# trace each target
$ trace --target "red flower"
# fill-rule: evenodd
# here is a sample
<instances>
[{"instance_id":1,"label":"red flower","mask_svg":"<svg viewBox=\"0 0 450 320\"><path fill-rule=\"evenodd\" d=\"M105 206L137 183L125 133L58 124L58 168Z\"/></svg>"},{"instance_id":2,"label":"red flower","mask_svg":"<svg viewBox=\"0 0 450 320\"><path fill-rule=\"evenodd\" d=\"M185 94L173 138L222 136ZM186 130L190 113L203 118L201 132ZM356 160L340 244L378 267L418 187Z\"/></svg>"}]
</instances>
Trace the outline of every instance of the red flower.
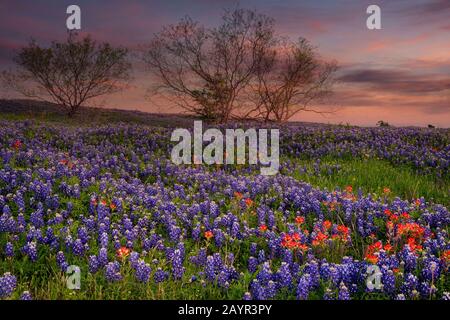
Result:
<instances>
[{"instance_id":1,"label":"red flower","mask_svg":"<svg viewBox=\"0 0 450 320\"><path fill-rule=\"evenodd\" d=\"M316 236L312 242L313 246L318 246L324 244L324 241L329 237L326 234L319 231Z\"/></svg>"},{"instance_id":2,"label":"red flower","mask_svg":"<svg viewBox=\"0 0 450 320\"><path fill-rule=\"evenodd\" d=\"M299 225L303 224L305 220L305 218L301 216L297 216L295 219L296 223Z\"/></svg>"},{"instance_id":3,"label":"red flower","mask_svg":"<svg viewBox=\"0 0 450 320\"><path fill-rule=\"evenodd\" d=\"M302 243L301 242L301 238L299 234L297 233L293 233L292 235L286 234L283 238L281 242L281 245L286 248L291 249L298 249L304 251L308 249L307 245Z\"/></svg>"},{"instance_id":4,"label":"red flower","mask_svg":"<svg viewBox=\"0 0 450 320\"><path fill-rule=\"evenodd\" d=\"M267 227L265 224L262 224L259 228L260 231L263 232L267 231L268 228Z\"/></svg>"},{"instance_id":5,"label":"red flower","mask_svg":"<svg viewBox=\"0 0 450 320\"><path fill-rule=\"evenodd\" d=\"M365 258L367 261L373 264L376 264L378 261L378 256L374 254L367 254Z\"/></svg>"},{"instance_id":6,"label":"red flower","mask_svg":"<svg viewBox=\"0 0 450 320\"><path fill-rule=\"evenodd\" d=\"M21 148L22 144L23 143L19 140L15 140L13 144L12 145L13 148L17 150Z\"/></svg>"},{"instance_id":7,"label":"red flower","mask_svg":"<svg viewBox=\"0 0 450 320\"><path fill-rule=\"evenodd\" d=\"M251 207L253 204L253 200L249 199L251 198L247 198L246 197L245 202L247 206L247 207Z\"/></svg>"},{"instance_id":8,"label":"red flower","mask_svg":"<svg viewBox=\"0 0 450 320\"><path fill-rule=\"evenodd\" d=\"M386 228L389 230L393 230L394 226L394 223L392 221L388 221L386 224Z\"/></svg>"},{"instance_id":9,"label":"red flower","mask_svg":"<svg viewBox=\"0 0 450 320\"><path fill-rule=\"evenodd\" d=\"M127 257L129 255L130 251L131 250L125 247L122 247L117 250L117 254L118 258L122 259Z\"/></svg>"},{"instance_id":10,"label":"red flower","mask_svg":"<svg viewBox=\"0 0 450 320\"><path fill-rule=\"evenodd\" d=\"M404 212L399 216L404 219L406 219L404 220L410 219L410 215L406 212Z\"/></svg>"},{"instance_id":11,"label":"red flower","mask_svg":"<svg viewBox=\"0 0 450 320\"><path fill-rule=\"evenodd\" d=\"M346 186L345 189L347 193L352 193L353 192L353 188L350 184L349 186Z\"/></svg>"},{"instance_id":12,"label":"red flower","mask_svg":"<svg viewBox=\"0 0 450 320\"><path fill-rule=\"evenodd\" d=\"M206 231L204 234L205 238L208 240L212 238L213 236L213 232L211 231Z\"/></svg>"},{"instance_id":13,"label":"red flower","mask_svg":"<svg viewBox=\"0 0 450 320\"><path fill-rule=\"evenodd\" d=\"M445 263L450 263L450 250L447 250L443 252L441 258Z\"/></svg>"},{"instance_id":14,"label":"red flower","mask_svg":"<svg viewBox=\"0 0 450 320\"><path fill-rule=\"evenodd\" d=\"M385 243L384 249L385 251L390 252L392 249L393 248L392 245L391 246L388 242L386 245Z\"/></svg>"},{"instance_id":15,"label":"red flower","mask_svg":"<svg viewBox=\"0 0 450 320\"><path fill-rule=\"evenodd\" d=\"M420 238L424 235L425 228L421 227L418 223L407 223L403 224L398 224L397 233L401 236L405 235L408 236L415 238Z\"/></svg>"},{"instance_id":16,"label":"red flower","mask_svg":"<svg viewBox=\"0 0 450 320\"><path fill-rule=\"evenodd\" d=\"M422 250L422 246L421 245L416 243L416 239L415 239L411 237L409 239L408 237L407 243L409 247L412 251L418 251Z\"/></svg>"},{"instance_id":17,"label":"red flower","mask_svg":"<svg viewBox=\"0 0 450 320\"><path fill-rule=\"evenodd\" d=\"M325 230L327 230L331 228L332 224L329 220L325 220L323 223L323 226Z\"/></svg>"},{"instance_id":18,"label":"red flower","mask_svg":"<svg viewBox=\"0 0 450 320\"><path fill-rule=\"evenodd\" d=\"M234 192L234 196L239 200L243 198L243 197L242 193L238 192Z\"/></svg>"},{"instance_id":19,"label":"red flower","mask_svg":"<svg viewBox=\"0 0 450 320\"><path fill-rule=\"evenodd\" d=\"M376 264L378 261L378 251L382 249L383 247L381 241L378 241L368 246L365 258L367 261L373 264Z\"/></svg>"}]
</instances>

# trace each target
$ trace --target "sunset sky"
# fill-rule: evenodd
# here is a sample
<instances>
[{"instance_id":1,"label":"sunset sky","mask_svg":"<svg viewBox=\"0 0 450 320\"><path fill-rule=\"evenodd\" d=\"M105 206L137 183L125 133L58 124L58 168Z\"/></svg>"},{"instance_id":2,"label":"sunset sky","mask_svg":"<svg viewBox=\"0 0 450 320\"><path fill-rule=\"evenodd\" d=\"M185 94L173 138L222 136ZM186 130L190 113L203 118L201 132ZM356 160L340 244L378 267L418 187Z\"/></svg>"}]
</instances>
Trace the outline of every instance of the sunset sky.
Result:
<instances>
[{"instance_id":1,"label":"sunset sky","mask_svg":"<svg viewBox=\"0 0 450 320\"><path fill-rule=\"evenodd\" d=\"M340 66L335 94L329 103L337 111L329 116L310 113L300 113L294 120L334 123L349 123L359 125L375 125L378 120L383 120L395 125L422 125L432 124L442 127L450 127L450 0L327 0L323 1L287 0L243 0L239 1L213 0L165 0L161 1L143 0L106 0L102 1L80 0L71 1L53 0L0 0L0 69L11 68L14 50L26 45L31 37L46 46L52 40L63 40L66 36L66 7L71 4L80 5L82 13L82 32L91 34L95 39L108 41L116 45L123 45L132 49L150 40L153 34L169 23L175 23L186 14L208 26L218 25L224 8L240 7L258 10L275 18L277 32L293 38L305 37L313 43L324 58L336 60ZM174 108L162 103L146 98L146 90L149 86L149 78L137 64L131 88L121 93L108 97L104 105L110 107L156 112L178 112ZM366 25L366 8L371 4L380 5L382 14L382 30L367 30ZM2 92L4 98L14 97L10 92ZM319 109L327 110L331 107L323 104Z\"/></svg>"}]
</instances>

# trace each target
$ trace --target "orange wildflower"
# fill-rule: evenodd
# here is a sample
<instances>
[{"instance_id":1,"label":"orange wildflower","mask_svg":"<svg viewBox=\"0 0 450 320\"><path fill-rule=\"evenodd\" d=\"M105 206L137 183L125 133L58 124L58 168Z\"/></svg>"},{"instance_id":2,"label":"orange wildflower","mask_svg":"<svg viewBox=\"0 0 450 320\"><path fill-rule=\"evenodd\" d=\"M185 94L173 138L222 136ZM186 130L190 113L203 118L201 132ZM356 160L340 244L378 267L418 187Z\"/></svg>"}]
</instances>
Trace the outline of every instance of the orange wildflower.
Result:
<instances>
[{"instance_id":1,"label":"orange wildflower","mask_svg":"<svg viewBox=\"0 0 450 320\"><path fill-rule=\"evenodd\" d=\"M126 247L122 247L117 250L117 254L118 258L122 259L127 257L129 255L130 251L131 250Z\"/></svg>"},{"instance_id":2,"label":"orange wildflower","mask_svg":"<svg viewBox=\"0 0 450 320\"><path fill-rule=\"evenodd\" d=\"M243 197L242 193L238 192L234 192L234 196L239 200L243 198Z\"/></svg>"},{"instance_id":3,"label":"orange wildflower","mask_svg":"<svg viewBox=\"0 0 450 320\"><path fill-rule=\"evenodd\" d=\"M325 220L323 223L323 226L325 230L327 230L331 228L332 224L329 220Z\"/></svg>"},{"instance_id":4,"label":"orange wildflower","mask_svg":"<svg viewBox=\"0 0 450 320\"><path fill-rule=\"evenodd\" d=\"M211 231L206 231L204 234L205 238L208 240L212 238L213 236L213 232Z\"/></svg>"}]
</instances>

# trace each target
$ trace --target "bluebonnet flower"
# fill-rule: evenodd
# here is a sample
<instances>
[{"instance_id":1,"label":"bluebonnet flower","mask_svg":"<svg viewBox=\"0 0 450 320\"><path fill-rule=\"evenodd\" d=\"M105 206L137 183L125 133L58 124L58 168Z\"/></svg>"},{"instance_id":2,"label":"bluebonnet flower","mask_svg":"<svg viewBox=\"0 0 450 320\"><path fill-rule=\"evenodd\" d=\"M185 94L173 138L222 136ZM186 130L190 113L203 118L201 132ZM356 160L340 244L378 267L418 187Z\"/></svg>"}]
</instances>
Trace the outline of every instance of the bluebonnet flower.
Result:
<instances>
[{"instance_id":1,"label":"bluebonnet flower","mask_svg":"<svg viewBox=\"0 0 450 320\"><path fill-rule=\"evenodd\" d=\"M304 274L300 279L297 288L297 299L302 300L306 300L308 297L310 292L311 284L311 276L308 274Z\"/></svg>"},{"instance_id":2,"label":"bluebonnet flower","mask_svg":"<svg viewBox=\"0 0 450 320\"><path fill-rule=\"evenodd\" d=\"M137 266L139 258L139 253L135 251L134 251L130 253L129 257L129 261L132 268L135 269L137 268Z\"/></svg>"},{"instance_id":3,"label":"bluebonnet flower","mask_svg":"<svg viewBox=\"0 0 450 320\"><path fill-rule=\"evenodd\" d=\"M216 269L215 266L214 259L212 256L208 256L207 259L205 267L205 273L206 279L212 282L214 282L216 278L215 269Z\"/></svg>"},{"instance_id":4,"label":"bluebonnet flower","mask_svg":"<svg viewBox=\"0 0 450 320\"><path fill-rule=\"evenodd\" d=\"M248 301L252 299L250 292L245 292L243 297L243 301L244 300Z\"/></svg>"},{"instance_id":5,"label":"bluebonnet flower","mask_svg":"<svg viewBox=\"0 0 450 320\"><path fill-rule=\"evenodd\" d=\"M151 271L151 266L141 259L139 259L136 266L135 270L136 270L135 274L138 281L145 283L147 283L149 279Z\"/></svg>"},{"instance_id":6,"label":"bluebonnet flower","mask_svg":"<svg viewBox=\"0 0 450 320\"><path fill-rule=\"evenodd\" d=\"M107 233L105 232L103 232L100 237L100 246L104 248L108 248L109 237Z\"/></svg>"},{"instance_id":7,"label":"bluebonnet flower","mask_svg":"<svg viewBox=\"0 0 450 320\"><path fill-rule=\"evenodd\" d=\"M255 258L251 256L248 261L248 269L250 273L255 273L257 271L258 265L258 260Z\"/></svg>"},{"instance_id":8,"label":"bluebonnet flower","mask_svg":"<svg viewBox=\"0 0 450 320\"><path fill-rule=\"evenodd\" d=\"M265 251L261 249L258 254L258 261L260 264L266 261Z\"/></svg>"},{"instance_id":9,"label":"bluebonnet flower","mask_svg":"<svg viewBox=\"0 0 450 320\"><path fill-rule=\"evenodd\" d=\"M383 287L384 292L389 295L393 295L395 293L396 287L396 279L394 274L392 270L386 270L386 268L382 268L382 273L381 280Z\"/></svg>"},{"instance_id":10,"label":"bluebonnet flower","mask_svg":"<svg viewBox=\"0 0 450 320\"><path fill-rule=\"evenodd\" d=\"M250 255L252 256L256 256L257 254L257 244L255 243L251 243L250 246Z\"/></svg>"},{"instance_id":11,"label":"bluebonnet flower","mask_svg":"<svg viewBox=\"0 0 450 320\"><path fill-rule=\"evenodd\" d=\"M261 270L260 271L257 275L257 278L261 285L265 286L271 279L272 281L272 273L269 262L265 262L262 266Z\"/></svg>"},{"instance_id":12,"label":"bluebonnet flower","mask_svg":"<svg viewBox=\"0 0 450 320\"><path fill-rule=\"evenodd\" d=\"M89 239L88 231L87 231L86 227L82 226L78 228L78 239L80 239L83 244L87 243Z\"/></svg>"},{"instance_id":13,"label":"bluebonnet flower","mask_svg":"<svg viewBox=\"0 0 450 320\"><path fill-rule=\"evenodd\" d=\"M84 254L85 248L85 247L81 239L77 239L73 242L72 249L74 254L78 256L82 256Z\"/></svg>"},{"instance_id":14,"label":"bluebonnet flower","mask_svg":"<svg viewBox=\"0 0 450 320\"><path fill-rule=\"evenodd\" d=\"M105 267L108 262L108 256L107 249L105 248L100 248L98 256L98 263L100 267Z\"/></svg>"},{"instance_id":15,"label":"bluebonnet flower","mask_svg":"<svg viewBox=\"0 0 450 320\"><path fill-rule=\"evenodd\" d=\"M12 243L11 242L7 242L5 246L5 255L8 257L13 257L14 255L14 247Z\"/></svg>"},{"instance_id":16,"label":"bluebonnet flower","mask_svg":"<svg viewBox=\"0 0 450 320\"><path fill-rule=\"evenodd\" d=\"M89 272L93 274L97 272L98 271L100 266L98 261L97 256L93 255L90 255L88 259L88 264Z\"/></svg>"},{"instance_id":17,"label":"bluebonnet flower","mask_svg":"<svg viewBox=\"0 0 450 320\"><path fill-rule=\"evenodd\" d=\"M338 300L350 300L350 294L347 288L344 283L345 282L341 282L339 289L338 298Z\"/></svg>"},{"instance_id":18,"label":"bluebonnet flower","mask_svg":"<svg viewBox=\"0 0 450 320\"><path fill-rule=\"evenodd\" d=\"M119 262L115 261L116 262L110 262L106 265L105 274L107 281L112 282L116 282L122 280L122 276L120 272L120 266Z\"/></svg>"},{"instance_id":19,"label":"bluebonnet flower","mask_svg":"<svg viewBox=\"0 0 450 320\"><path fill-rule=\"evenodd\" d=\"M292 286L293 282L293 280L289 266L286 262L282 262L281 266L280 267L277 272L276 277L278 284L282 287L286 287L288 288Z\"/></svg>"},{"instance_id":20,"label":"bluebonnet flower","mask_svg":"<svg viewBox=\"0 0 450 320\"><path fill-rule=\"evenodd\" d=\"M331 289L327 288L326 289L324 293L323 300L335 300L335 295L333 291Z\"/></svg>"},{"instance_id":21,"label":"bluebonnet flower","mask_svg":"<svg viewBox=\"0 0 450 320\"><path fill-rule=\"evenodd\" d=\"M32 297L29 291L24 291L20 297L20 300L27 301L33 300L32 299Z\"/></svg>"},{"instance_id":22,"label":"bluebonnet flower","mask_svg":"<svg viewBox=\"0 0 450 320\"><path fill-rule=\"evenodd\" d=\"M164 271L160 268L158 268L155 273L154 275L154 279L155 283L160 283L168 279L169 277L169 273L165 271Z\"/></svg>"},{"instance_id":23,"label":"bluebonnet flower","mask_svg":"<svg viewBox=\"0 0 450 320\"><path fill-rule=\"evenodd\" d=\"M251 282L250 288L251 296L256 300L264 300L266 299L265 292L264 288L257 279L253 279L252 284Z\"/></svg>"},{"instance_id":24,"label":"bluebonnet flower","mask_svg":"<svg viewBox=\"0 0 450 320\"><path fill-rule=\"evenodd\" d=\"M418 281L417 277L413 274L409 273L406 273L404 277L403 284L401 288L402 293L403 293L408 296L408 295L412 295L413 291L415 291L418 285Z\"/></svg>"},{"instance_id":25,"label":"bluebonnet flower","mask_svg":"<svg viewBox=\"0 0 450 320\"><path fill-rule=\"evenodd\" d=\"M183 261L184 257L181 251L182 250L176 249L174 252L172 263L172 273L175 280L178 280L182 278L185 271L185 269L183 266Z\"/></svg>"},{"instance_id":26,"label":"bluebonnet flower","mask_svg":"<svg viewBox=\"0 0 450 320\"><path fill-rule=\"evenodd\" d=\"M4 275L0 277L0 298L4 298L8 297L12 294L15 289L17 284L17 280L15 276L8 272L3 274Z\"/></svg>"},{"instance_id":27,"label":"bluebonnet flower","mask_svg":"<svg viewBox=\"0 0 450 320\"><path fill-rule=\"evenodd\" d=\"M23 251L30 259L30 260L34 262L37 261L38 257L37 256L37 247L36 242L29 242L23 247Z\"/></svg>"},{"instance_id":28,"label":"bluebonnet flower","mask_svg":"<svg viewBox=\"0 0 450 320\"><path fill-rule=\"evenodd\" d=\"M66 261L64 253L61 251L59 251L56 256L56 260L59 267L60 267L61 271L66 272L67 269L69 265L68 264Z\"/></svg>"}]
</instances>

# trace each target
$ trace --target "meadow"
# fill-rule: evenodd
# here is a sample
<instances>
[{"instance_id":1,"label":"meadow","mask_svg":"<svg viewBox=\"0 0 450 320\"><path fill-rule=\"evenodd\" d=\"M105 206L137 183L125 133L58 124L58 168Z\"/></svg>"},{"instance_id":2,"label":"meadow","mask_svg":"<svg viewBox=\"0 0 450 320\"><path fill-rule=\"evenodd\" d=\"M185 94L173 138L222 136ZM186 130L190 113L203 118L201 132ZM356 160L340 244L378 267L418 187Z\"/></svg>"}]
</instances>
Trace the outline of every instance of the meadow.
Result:
<instances>
[{"instance_id":1,"label":"meadow","mask_svg":"<svg viewBox=\"0 0 450 320\"><path fill-rule=\"evenodd\" d=\"M90 121L76 119L66 120L50 114L36 115L3 112L0 116L0 299L340 299L450 299L450 214L448 210L450 185L450 130L429 128L362 128L349 126L293 124L280 129L280 174L273 176L261 176L256 166L234 165L174 165L170 160L170 132L183 121L171 123L170 118L156 121L131 113L117 117L110 114ZM78 291L67 288L65 271L70 264L80 267L81 287ZM369 289L367 285L368 267L375 265L380 269L382 287Z\"/></svg>"}]
</instances>

